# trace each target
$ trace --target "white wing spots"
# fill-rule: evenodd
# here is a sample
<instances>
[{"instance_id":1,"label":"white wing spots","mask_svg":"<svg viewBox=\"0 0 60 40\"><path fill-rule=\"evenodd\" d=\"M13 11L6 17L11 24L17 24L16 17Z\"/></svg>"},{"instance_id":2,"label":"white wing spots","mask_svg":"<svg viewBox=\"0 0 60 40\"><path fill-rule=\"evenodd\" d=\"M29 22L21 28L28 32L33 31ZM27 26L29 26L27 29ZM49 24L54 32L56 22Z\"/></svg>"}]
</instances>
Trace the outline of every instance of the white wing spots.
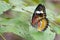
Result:
<instances>
[{"instance_id":1,"label":"white wing spots","mask_svg":"<svg viewBox=\"0 0 60 40\"><path fill-rule=\"evenodd\" d=\"M43 11L36 11L37 14L43 13Z\"/></svg>"}]
</instances>

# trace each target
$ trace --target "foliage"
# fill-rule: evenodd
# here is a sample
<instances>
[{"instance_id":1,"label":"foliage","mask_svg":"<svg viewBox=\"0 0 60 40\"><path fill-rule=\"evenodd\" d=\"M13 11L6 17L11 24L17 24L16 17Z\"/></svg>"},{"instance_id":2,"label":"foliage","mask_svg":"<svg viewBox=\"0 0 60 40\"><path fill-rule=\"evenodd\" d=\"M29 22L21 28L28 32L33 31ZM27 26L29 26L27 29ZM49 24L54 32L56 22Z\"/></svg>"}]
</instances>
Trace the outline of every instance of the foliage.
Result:
<instances>
[{"instance_id":1,"label":"foliage","mask_svg":"<svg viewBox=\"0 0 60 40\"><path fill-rule=\"evenodd\" d=\"M39 3L41 3L45 5L44 3L46 2L43 0L37 0L39 1L35 0L8 0L10 1L5 0L1 1L3 0L0 0L0 33L8 32L12 32L26 39L27 40L54 40L55 34L55 33L59 33L60 35L60 26L59 28L60 25L56 24L57 21L57 23L60 22L59 20L60 20L58 17L59 17L60 15L57 17L53 15L55 15L55 13L53 12L54 11L47 8L46 9L47 17L49 21L49 25L51 25L47 28L48 29L43 32L38 32L36 29L31 26L31 19L34 11L36 7ZM9 13L12 15L6 16L8 15L3 13L6 11L9 10ZM50 30L54 30L54 32L53 32ZM13 7L14 5L14 9ZM56 21L56 22L55 23L55 21Z\"/></svg>"}]
</instances>

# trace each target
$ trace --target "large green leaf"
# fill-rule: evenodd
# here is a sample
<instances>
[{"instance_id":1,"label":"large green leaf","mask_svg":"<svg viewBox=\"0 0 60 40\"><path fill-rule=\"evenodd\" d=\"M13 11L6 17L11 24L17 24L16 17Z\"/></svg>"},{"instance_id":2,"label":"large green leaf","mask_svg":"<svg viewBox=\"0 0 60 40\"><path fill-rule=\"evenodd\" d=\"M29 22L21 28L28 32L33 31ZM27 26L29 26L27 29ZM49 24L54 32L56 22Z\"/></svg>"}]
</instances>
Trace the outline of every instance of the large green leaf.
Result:
<instances>
[{"instance_id":1,"label":"large green leaf","mask_svg":"<svg viewBox=\"0 0 60 40\"><path fill-rule=\"evenodd\" d=\"M5 18L1 19L0 24L1 24L1 28L0 29L2 30L0 32L12 32L16 34L21 36L27 39L27 40L44 40L45 39L45 40L53 40L55 36L55 33L51 32L49 28L45 32L39 32L35 29L33 27L32 28L30 23L31 23L31 15L33 14L28 12L22 12L22 11L21 12L15 12L17 10L15 9L15 11L14 12L17 14L18 13L19 15L16 15L16 17L12 19L5 19ZM29 7L25 8L26 11ZM35 9L32 6L33 10ZM29 9L28 11L30 11ZM24 11L24 10L23 10ZM49 37L48 37L49 36Z\"/></svg>"}]
</instances>

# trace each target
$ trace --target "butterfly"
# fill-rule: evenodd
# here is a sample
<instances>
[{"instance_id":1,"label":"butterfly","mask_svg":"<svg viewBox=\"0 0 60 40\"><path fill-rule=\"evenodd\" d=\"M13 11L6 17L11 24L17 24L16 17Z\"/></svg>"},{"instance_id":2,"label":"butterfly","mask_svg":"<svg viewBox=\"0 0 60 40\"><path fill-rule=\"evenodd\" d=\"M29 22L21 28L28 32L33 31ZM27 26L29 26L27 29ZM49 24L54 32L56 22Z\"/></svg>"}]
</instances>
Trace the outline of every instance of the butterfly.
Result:
<instances>
[{"instance_id":1,"label":"butterfly","mask_svg":"<svg viewBox=\"0 0 60 40\"><path fill-rule=\"evenodd\" d=\"M44 31L48 26L48 19L46 17L46 13L45 6L41 4L39 4L36 8L33 14L32 19L32 23L31 23L33 27L37 28L38 31Z\"/></svg>"}]
</instances>

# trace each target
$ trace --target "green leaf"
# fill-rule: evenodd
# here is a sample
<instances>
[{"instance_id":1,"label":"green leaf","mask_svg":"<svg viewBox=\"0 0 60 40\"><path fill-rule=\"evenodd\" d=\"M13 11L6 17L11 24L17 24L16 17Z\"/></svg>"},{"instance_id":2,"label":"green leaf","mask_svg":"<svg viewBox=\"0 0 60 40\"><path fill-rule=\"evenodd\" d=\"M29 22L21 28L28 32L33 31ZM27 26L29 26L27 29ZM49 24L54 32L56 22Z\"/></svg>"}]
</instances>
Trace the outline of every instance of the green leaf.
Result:
<instances>
[{"instance_id":1,"label":"green leaf","mask_svg":"<svg viewBox=\"0 0 60 40\"><path fill-rule=\"evenodd\" d=\"M0 15L4 13L3 12L11 8L12 6L11 5L6 3L7 2L1 1L0 2Z\"/></svg>"},{"instance_id":2,"label":"green leaf","mask_svg":"<svg viewBox=\"0 0 60 40\"><path fill-rule=\"evenodd\" d=\"M35 40L54 40L54 37L55 37L55 33L54 33L50 31L50 27L47 28L48 29L42 32L36 31L36 29L35 29L33 27L32 28L30 28L30 34ZM34 31L35 30L35 31Z\"/></svg>"}]
</instances>

